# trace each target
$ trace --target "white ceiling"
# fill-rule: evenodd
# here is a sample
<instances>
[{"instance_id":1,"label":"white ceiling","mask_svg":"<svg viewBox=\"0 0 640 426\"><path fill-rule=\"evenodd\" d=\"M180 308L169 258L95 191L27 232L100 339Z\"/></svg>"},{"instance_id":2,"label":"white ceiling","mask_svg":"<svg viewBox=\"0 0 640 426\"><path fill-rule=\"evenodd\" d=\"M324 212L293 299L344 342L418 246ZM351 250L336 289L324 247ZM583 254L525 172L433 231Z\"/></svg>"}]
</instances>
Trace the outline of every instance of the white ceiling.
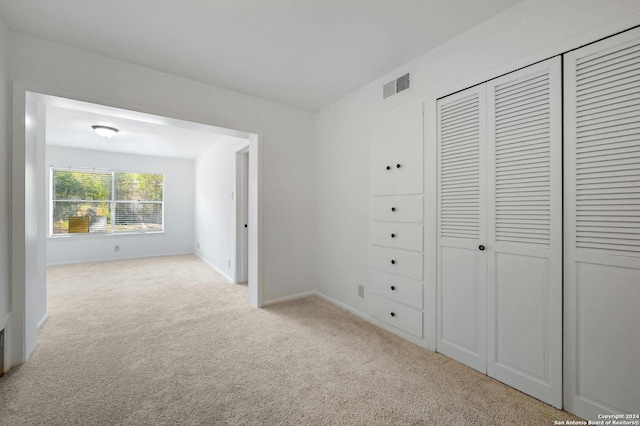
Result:
<instances>
[{"instance_id":1,"label":"white ceiling","mask_svg":"<svg viewBox=\"0 0 640 426\"><path fill-rule=\"evenodd\" d=\"M319 109L441 44L520 1L516 0L220 0L182 0L178 1L132 0L89 1L85 0L0 0L0 16L12 30L218 86L311 110Z\"/></svg>"},{"instance_id":2,"label":"white ceiling","mask_svg":"<svg viewBox=\"0 0 640 426\"><path fill-rule=\"evenodd\" d=\"M246 136L241 133L226 129L127 110L50 96L40 95L46 107L46 144L51 145L130 154L189 159L194 159L213 144L226 139ZM104 125L120 129L119 133L109 139L98 136L92 128L91 125Z\"/></svg>"}]
</instances>

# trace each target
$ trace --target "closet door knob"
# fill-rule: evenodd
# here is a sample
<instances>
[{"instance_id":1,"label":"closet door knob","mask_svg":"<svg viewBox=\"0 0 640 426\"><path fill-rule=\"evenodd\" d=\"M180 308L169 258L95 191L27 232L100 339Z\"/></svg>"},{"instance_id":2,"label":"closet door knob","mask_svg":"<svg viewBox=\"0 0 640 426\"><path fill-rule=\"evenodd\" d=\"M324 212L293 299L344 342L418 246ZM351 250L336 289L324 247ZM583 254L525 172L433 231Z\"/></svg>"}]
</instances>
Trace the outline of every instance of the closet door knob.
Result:
<instances>
[{"instance_id":1,"label":"closet door knob","mask_svg":"<svg viewBox=\"0 0 640 426\"><path fill-rule=\"evenodd\" d=\"M390 288L392 291L395 291L395 286L392 285Z\"/></svg>"},{"instance_id":2,"label":"closet door knob","mask_svg":"<svg viewBox=\"0 0 640 426\"><path fill-rule=\"evenodd\" d=\"M393 233L391 234L391 238L395 238L396 235Z\"/></svg>"},{"instance_id":3,"label":"closet door knob","mask_svg":"<svg viewBox=\"0 0 640 426\"><path fill-rule=\"evenodd\" d=\"M395 314L396 313L392 312L389 314L393 317L395 317Z\"/></svg>"},{"instance_id":4,"label":"closet door knob","mask_svg":"<svg viewBox=\"0 0 640 426\"><path fill-rule=\"evenodd\" d=\"M395 264L396 262L396 261L392 259L391 262L391 264Z\"/></svg>"},{"instance_id":5,"label":"closet door knob","mask_svg":"<svg viewBox=\"0 0 640 426\"><path fill-rule=\"evenodd\" d=\"M399 168L397 169L401 168L401 164L399 162L396 166L396 168Z\"/></svg>"},{"instance_id":6,"label":"closet door knob","mask_svg":"<svg viewBox=\"0 0 640 426\"><path fill-rule=\"evenodd\" d=\"M390 170L391 168L392 167L387 165L386 168L386 170Z\"/></svg>"},{"instance_id":7,"label":"closet door knob","mask_svg":"<svg viewBox=\"0 0 640 426\"><path fill-rule=\"evenodd\" d=\"M485 246L483 245L479 245L478 249L481 251L484 251L485 250Z\"/></svg>"},{"instance_id":8,"label":"closet door knob","mask_svg":"<svg viewBox=\"0 0 640 426\"><path fill-rule=\"evenodd\" d=\"M394 208L393 206L391 209L392 212L395 212L396 210L395 206Z\"/></svg>"}]
</instances>

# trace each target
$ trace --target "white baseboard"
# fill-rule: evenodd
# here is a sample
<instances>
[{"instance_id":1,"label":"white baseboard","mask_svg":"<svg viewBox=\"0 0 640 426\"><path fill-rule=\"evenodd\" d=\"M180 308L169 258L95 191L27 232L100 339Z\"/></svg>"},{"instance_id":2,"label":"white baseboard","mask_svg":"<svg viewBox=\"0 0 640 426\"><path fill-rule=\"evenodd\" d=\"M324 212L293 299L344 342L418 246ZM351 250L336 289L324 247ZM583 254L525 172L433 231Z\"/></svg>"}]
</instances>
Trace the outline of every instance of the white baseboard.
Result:
<instances>
[{"instance_id":1,"label":"white baseboard","mask_svg":"<svg viewBox=\"0 0 640 426\"><path fill-rule=\"evenodd\" d=\"M38 322L37 327L37 331L39 331L45 324L49 318L49 317L48 313L45 313L44 317Z\"/></svg>"},{"instance_id":2,"label":"white baseboard","mask_svg":"<svg viewBox=\"0 0 640 426\"><path fill-rule=\"evenodd\" d=\"M52 263L46 263L46 266L56 266L87 263L104 262L116 261L134 259L138 259L158 257L178 256L183 255L194 254L198 255L193 252L180 252L176 253L167 253L144 255L136 256L132 256L113 258L107 258L88 260L75 261Z\"/></svg>"},{"instance_id":3,"label":"white baseboard","mask_svg":"<svg viewBox=\"0 0 640 426\"><path fill-rule=\"evenodd\" d=\"M369 315L358 310L350 306L336 300L316 290L314 293L318 297L334 305L355 315L367 321L371 322L371 319Z\"/></svg>"},{"instance_id":4,"label":"white baseboard","mask_svg":"<svg viewBox=\"0 0 640 426\"><path fill-rule=\"evenodd\" d=\"M227 279L234 283L235 283L235 280L217 267L199 255L199 254L195 252L191 254L194 254L201 260L217 272L222 275Z\"/></svg>"},{"instance_id":5,"label":"white baseboard","mask_svg":"<svg viewBox=\"0 0 640 426\"><path fill-rule=\"evenodd\" d=\"M287 302L304 298L316 295L316 292L312 291L311 291L300 293L289 296L287 296L282 298L274 299L267 301L263 301L262 306L267 306Z\"/></svg>"},{"instance_id":6,"label":"white baseboard","mask_svg":"<svg viewBox=\"0 0 640 426\"><path fill-rule=\"evenodd\" d=\"M375 318L374 318L367 314L362 312L317 291L314 293L320 298L336 306L353 314L370 323L417 345L428 349L426 341L420 338L416 337Z\"/></svg>"}]
</instances>

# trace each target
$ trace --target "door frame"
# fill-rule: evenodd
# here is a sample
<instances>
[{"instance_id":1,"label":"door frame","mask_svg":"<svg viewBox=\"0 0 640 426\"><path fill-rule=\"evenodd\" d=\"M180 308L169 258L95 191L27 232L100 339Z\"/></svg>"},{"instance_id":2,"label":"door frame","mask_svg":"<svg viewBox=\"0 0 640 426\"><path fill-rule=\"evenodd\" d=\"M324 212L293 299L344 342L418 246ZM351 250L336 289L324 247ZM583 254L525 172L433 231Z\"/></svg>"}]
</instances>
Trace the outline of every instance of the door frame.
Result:
<instances>
[{"instance_id":1,"label":"door frame","mask_svg":"<svg viewBox=\"0 0 640 426\"><path fill-rule=\"evenodd\" d=\"M13 85L11 135L12 163L11 196L12 231L11 282L11 312L7 318L5 335L6 369L27 361L37 346L37 332L47 319L46 310L43 317L37 311L38 298L46 291L46 227L46 208L40 206L45 200L46 171L44 165L45 140L44 135L45 104L51 98L68 99L161 116L166 118L217 127L222 134L247 138L251 154L249 168L249 196L251 201L249 215L249 271L248 300L251 305L258 308L262 306L262 276L263 272L262 227L263 207L262 196L262 131L247 126L222 122L210 117L187 112L177 112L169 108L128 103L111 98L105 98L14 81Z\"/></svg>"}]
</instances>

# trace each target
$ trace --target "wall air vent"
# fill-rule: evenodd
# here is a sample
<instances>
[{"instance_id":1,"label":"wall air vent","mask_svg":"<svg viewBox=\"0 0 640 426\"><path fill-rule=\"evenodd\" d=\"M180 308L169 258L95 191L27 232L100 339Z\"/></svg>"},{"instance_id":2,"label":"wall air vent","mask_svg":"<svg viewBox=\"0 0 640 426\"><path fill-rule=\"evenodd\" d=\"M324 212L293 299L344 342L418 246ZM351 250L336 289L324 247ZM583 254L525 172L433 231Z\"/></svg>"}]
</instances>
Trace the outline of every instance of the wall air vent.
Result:
<instances>
[{"instance_id":1,"label":"wall air vent","mask_svg":"<svg viewBox=\"0 0 640 426\"><path fill-rule=\"evenodd\" d=\"M410 74L408 73L388 83L384 84L383 89L383 100L395 94L405 90L410 87Z\"/></svg>"}]
</instances>

